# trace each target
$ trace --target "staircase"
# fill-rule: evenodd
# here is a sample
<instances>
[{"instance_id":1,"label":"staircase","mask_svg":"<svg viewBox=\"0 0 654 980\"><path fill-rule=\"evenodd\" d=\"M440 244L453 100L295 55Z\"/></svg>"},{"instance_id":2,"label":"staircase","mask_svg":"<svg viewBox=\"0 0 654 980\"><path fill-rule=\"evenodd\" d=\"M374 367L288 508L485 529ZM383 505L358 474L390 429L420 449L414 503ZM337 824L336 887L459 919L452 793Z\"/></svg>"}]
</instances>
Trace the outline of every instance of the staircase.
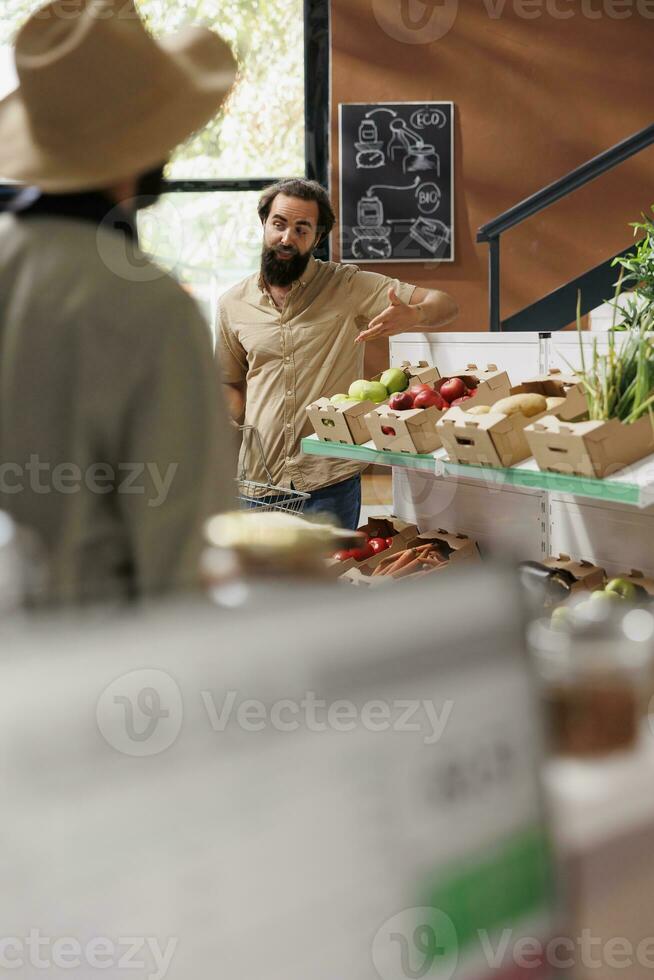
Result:
<instances>
[{"instance_id":1,"label":"staircase","mask_svg":"<svg viewBox=\"0 0 654 980\"><path fill-rule=\"evenodd\" d=\"M571 323L576 318L577 298L581 293L581 314L585 315L598 307L613 294L617 274L612 265L615 258L627 255L633 248L633 244L506 319L501 319L500 248L501 235L642 151L654 143L654 124L651 124L522 201L478 229L476 241L489 243L489 329L493 332L551 332L559 330Z\"/></svg>"}]
</instances>

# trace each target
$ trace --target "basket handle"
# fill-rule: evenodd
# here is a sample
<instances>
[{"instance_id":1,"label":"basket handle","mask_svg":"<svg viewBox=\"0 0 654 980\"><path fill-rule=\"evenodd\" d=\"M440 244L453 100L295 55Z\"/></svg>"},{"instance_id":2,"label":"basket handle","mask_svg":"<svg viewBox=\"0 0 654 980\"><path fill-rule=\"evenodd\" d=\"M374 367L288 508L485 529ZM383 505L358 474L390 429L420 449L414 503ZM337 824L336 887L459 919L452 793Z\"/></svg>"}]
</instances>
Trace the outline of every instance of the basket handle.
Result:
<instances>
[{"instance_id":1,"label":"basket handle","mask_svg":"<svg viewBox=\"0 0 654 980\"><path fill-rule=\"evenodd\" d=\"M250 425L243 425L238 428L243 434L248 433L248 439L253 432L256 441L260 457L267 479L268 485L272 485L272 477L268 467L260 435L256 426ZM246 480L245 453L243 455L243 462L239 476L240 481Z\"/></svg>"}]
</instances>

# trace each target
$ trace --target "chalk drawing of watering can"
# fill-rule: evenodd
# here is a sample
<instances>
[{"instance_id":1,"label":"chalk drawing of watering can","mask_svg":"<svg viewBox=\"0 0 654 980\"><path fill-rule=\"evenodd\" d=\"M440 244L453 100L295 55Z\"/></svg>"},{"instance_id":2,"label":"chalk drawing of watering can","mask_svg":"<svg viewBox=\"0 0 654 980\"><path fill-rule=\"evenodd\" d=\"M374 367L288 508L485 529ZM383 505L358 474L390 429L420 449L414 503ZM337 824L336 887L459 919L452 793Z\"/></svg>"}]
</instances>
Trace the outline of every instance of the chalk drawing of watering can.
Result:
<instances>
[{"instance_id":1,"label":"chalk drawing of watering can","mask_svg":"<svg viewBox=\"0 0 654 980\"><path fill-rule=\"evenodd\" d=\"M391 121L390 128L393 135L388 147L389 158L394 162L397 156L402 156L403 173L423 171L435 171L440 177L440 159L433 145L426 143L419 134L409 128L404 119L398 118Z\"/></svg>"}]
</instances>

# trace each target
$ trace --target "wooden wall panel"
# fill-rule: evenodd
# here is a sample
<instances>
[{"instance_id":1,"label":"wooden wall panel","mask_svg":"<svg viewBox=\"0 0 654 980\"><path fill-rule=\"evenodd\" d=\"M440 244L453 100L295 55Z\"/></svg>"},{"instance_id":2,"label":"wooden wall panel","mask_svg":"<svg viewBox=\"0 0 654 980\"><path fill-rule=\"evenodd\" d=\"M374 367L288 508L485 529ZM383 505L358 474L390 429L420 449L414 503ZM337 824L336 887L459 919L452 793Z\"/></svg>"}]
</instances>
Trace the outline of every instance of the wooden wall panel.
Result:
<instances>
[{"instance_id":1,"label":"wooden wall panel","mask_svg":"<svg viewBox=\"0 0 654 980\"><path fill-rule=\"evenodd\" d=\"M654 118L654 2L648 0L497 0L400 0L332 0L333 41L332 94L333 149L332 194L338 204L338 106L339 102L444 99L456 104L455 176L456 261L451 264L384 265L368 267L421 284L442 287L456 296L462 310L457 330L487 329L487 250L475 241L477 227L529 194L649 123ZM504 236L502 256L503 316L510 314L631 242L629 223L654 202L654 149L650 149ZM451 28L440 39L414 45L391 36L403 10L415 22L441 16L456 12ZM371 370L386 358L385 344L370 352Z\"/></svg>"}]
</instances>

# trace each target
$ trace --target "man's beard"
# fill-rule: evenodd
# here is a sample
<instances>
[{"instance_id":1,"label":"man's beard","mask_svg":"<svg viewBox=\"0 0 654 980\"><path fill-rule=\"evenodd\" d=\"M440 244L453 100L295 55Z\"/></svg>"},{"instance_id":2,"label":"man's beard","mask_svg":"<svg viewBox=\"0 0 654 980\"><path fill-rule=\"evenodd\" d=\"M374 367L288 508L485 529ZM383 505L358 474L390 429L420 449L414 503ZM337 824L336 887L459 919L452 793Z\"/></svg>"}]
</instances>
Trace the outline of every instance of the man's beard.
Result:
<instances>
[{"instance_id":1,"label":"man's beard","mask_svg":"<svg viewBox=\"0 0 654 980\"><path fill-rule=\"evenodd\" d=\"M311 256L311 252L300 254L297 249L293 249L294 254L291 258L283 259L278 257L279 246L274 248L264 246L262 253L261 270L264 281L271 286L284 287L288 286L300 278L308 266Z\"/></svg>"}]
</instances>

